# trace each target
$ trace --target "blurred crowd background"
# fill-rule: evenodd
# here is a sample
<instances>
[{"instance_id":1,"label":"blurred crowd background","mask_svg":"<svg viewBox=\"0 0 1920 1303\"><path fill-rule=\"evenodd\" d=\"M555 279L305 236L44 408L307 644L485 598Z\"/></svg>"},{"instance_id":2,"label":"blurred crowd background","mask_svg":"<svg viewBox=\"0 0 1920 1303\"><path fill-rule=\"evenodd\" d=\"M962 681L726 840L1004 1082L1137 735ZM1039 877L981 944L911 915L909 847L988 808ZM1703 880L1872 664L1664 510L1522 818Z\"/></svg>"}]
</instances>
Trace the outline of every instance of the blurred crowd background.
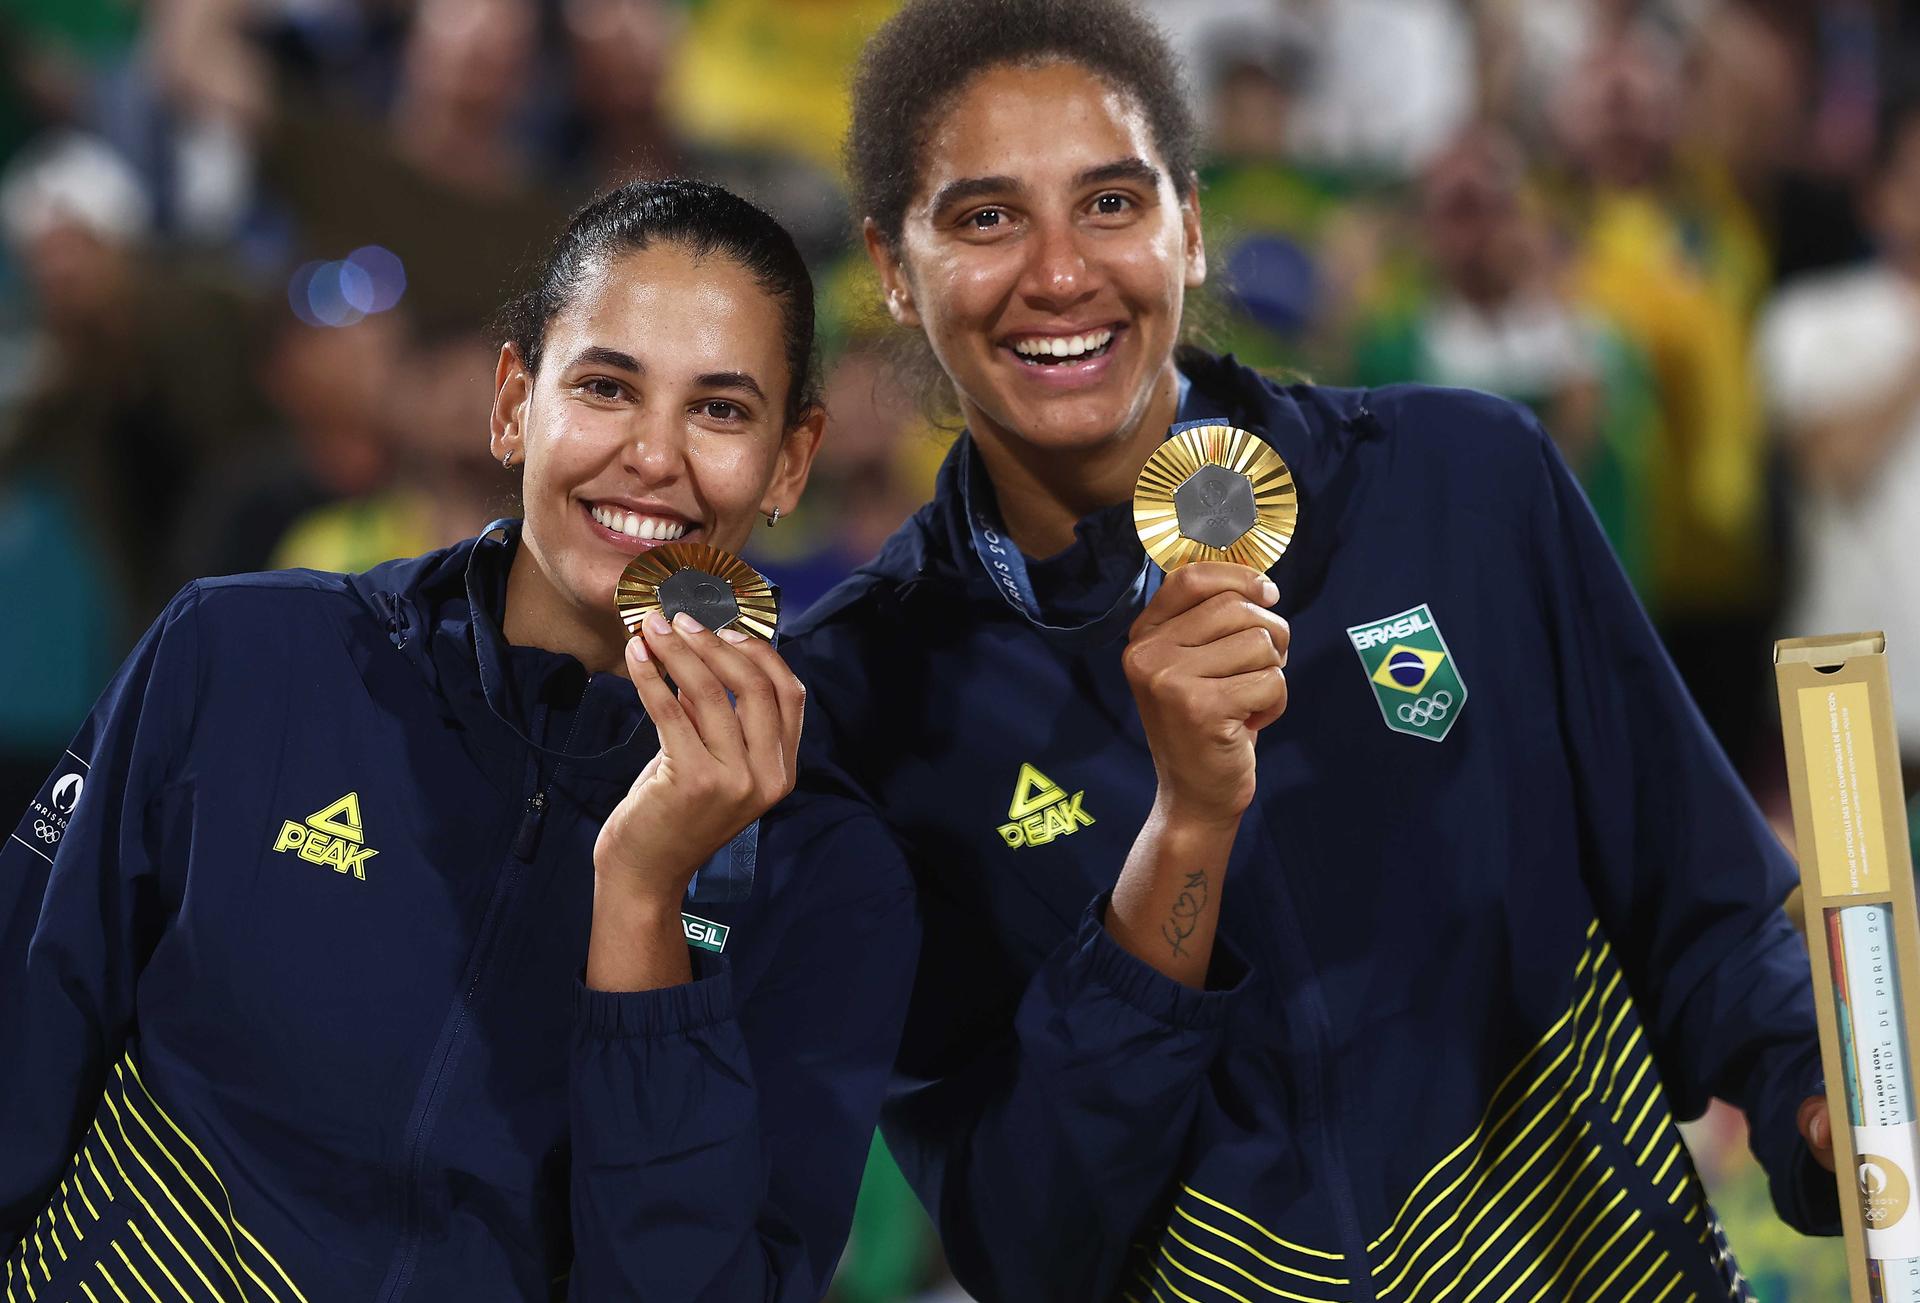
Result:
<instances>
[{"instance_id":1,"label":"blurred crowd background","mask_svg":"<svg viewBox=\"0 0 1920 1303\"><path fill-rule=\"evenodd\" d=\"M820 286L832 426L808 500L754 552L796 610L857 564L927 495L947 437L895 368L837 164L850 66L891 0L0 0L0 796L23 803L140 630L181 583L200 575L294 565L353 570L470 535L514 504L486 443L498 309L570 208L599 187L641 174L701 174L754 197L793 229ZM1277 372L1337 385L1421 381L1489 389L1529 403L1565 452L1713 728L1769 813L1784 827L1784 782L1767 651L1774 636L1873 627L1888 631L1909 785L1920 771L1920 13L1881 0L1152 0L1187 64L1209 143L1202 190L1215 283L1191 314L1197 340ZM1748 1273L1764 1300L1842 1297L1839 1249L1775 1225L1734 1113L1717 1109L1691 1135ZM836 1297L847 1303L952 1297L924 1220L878 1145Z\"/></svg>"}]
</instances>

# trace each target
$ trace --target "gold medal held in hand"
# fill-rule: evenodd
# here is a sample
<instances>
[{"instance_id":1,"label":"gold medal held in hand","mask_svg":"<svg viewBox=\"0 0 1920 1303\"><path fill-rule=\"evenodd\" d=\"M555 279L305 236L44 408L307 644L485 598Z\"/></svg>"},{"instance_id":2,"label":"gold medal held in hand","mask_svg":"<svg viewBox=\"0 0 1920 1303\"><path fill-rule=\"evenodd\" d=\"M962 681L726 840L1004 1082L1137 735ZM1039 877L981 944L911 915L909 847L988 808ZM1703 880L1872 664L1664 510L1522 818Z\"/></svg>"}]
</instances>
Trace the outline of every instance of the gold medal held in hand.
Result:
<instances>
[{"instance_id":1,"label":"gold medal held in hand","mask_svg":"<svg viewBox=\"0 0 1920 1303\"><path fill-rule=\"evenodd\" d=\"M1165 571L1196 561L1225 561L1265 572L1279 559L1291 542L1298 514L1298 494L1289 467L1272 447L1252 433L1223 424L1197 426L1180 431L1163 442L1143 468L1134 493L1134 517L1138 535L1149 557Z\"/></svg>"},{"instance_id":2,"label":"gold medal held in hand","mask_svg":"<svg viewBox=\"0 0 1920 1303\"><path fill-rule=\"evenodd\" d=\"M627 565L616 587L615 606L628 632L636 635L645 616L658 609L670 620L683 610L713 632L730 626L769 641L774 634L778 612L776 592L768 580L737 557L703 543L669 543L639 554Z\"/></svg>"}]
</instances>

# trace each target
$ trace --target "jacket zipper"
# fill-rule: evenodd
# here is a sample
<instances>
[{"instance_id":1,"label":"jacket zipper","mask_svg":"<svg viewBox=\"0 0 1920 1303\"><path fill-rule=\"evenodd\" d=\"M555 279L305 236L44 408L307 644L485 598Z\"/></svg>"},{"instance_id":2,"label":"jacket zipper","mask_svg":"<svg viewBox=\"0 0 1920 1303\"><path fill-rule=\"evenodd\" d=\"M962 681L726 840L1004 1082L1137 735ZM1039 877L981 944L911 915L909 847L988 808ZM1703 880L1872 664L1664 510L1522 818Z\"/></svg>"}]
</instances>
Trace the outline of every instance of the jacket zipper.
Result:
<instances>
[{"instance_id":1,"label":"jacket zipper","mask_svg":"<svg viewBox=\"0 0 1920 1303\"><path fill-rule=\"evenodd\" d=\"M461 997L451 1013L427 1072L428 1088L409 1123L405 1152L400 1245L378 1297L381 1303L395 1303L409 1288L423 1234L421 1186L427 1150L452 1070L469 1032L470 1018L506 913L506 902L516 894L522 875L538 843L550 792L561 766L557 763L542 784L539 773L539 756L530 757L531 778L524 812L486 908L463 981ZM588 688L583 688L562 752L569 750L584 712Z\"/></svg>"}]
</instances>

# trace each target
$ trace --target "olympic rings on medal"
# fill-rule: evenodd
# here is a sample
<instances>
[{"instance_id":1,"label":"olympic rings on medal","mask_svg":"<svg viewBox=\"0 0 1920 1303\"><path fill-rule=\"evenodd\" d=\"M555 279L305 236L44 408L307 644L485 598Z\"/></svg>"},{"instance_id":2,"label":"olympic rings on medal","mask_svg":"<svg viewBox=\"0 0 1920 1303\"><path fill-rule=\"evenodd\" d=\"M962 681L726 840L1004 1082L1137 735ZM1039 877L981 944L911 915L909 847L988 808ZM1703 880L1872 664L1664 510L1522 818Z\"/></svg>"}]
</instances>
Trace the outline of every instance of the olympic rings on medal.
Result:
<instances>
[{"instance_id":1,"label":"olympic rings on medal","mask_svg":"<svg viewBox=\"0 0 1920 1303\"><path fill-rule=\"evenodd\" d=\"M1419 727L1445 719L1450 712L1453 701L1450 692L1443 690L1426 697L1422 697L1411 703L1399 705L1396 716L1404 723Z\"/></svg>"}]
</instances>

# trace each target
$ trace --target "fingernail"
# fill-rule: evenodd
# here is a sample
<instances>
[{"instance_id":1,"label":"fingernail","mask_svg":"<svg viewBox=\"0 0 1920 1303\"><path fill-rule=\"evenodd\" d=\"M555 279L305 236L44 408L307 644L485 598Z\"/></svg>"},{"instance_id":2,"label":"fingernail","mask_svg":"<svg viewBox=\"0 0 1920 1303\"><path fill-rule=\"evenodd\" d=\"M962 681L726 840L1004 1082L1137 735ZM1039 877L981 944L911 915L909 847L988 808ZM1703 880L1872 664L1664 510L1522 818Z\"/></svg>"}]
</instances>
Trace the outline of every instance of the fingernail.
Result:
<instances>
[{"instance_id":1,"label":"fingernail","mask_svg":"<svg viewBox=\"0 0 1920 1303\"><path fill-rule=\"evenodd\" d=\"M670 633L672 627L665 616L661 611L655 610L645 617L643 624L646 631L658 635Z\"/></svg>"},{"instance_id":2,"label":"fingernail","mask_svg":"<svg viewBox=\"0 0 1920 1303\"><path fill-rule=\"evenodd\" d=\"M1263 603L1270 606L1277 602L1279 594L1278 588L1271 579L1263 579L1261 591Z\"/></svg>"},{"instance_id":3,"label":"fingernail","mask_svg":"<svg viewBox=\"0 0 1920 1303\"><path fill-rule=\"evenodd\" d=\"M672 623L674 628L684 634L690 634L704 632L704 626L688 612L683 611L674 615Z\"/></svg>"},{"instance_id":4,"label":"fingernail","mask_svg":"<svg viewBox=\"0 0 1920 1303\"><path fill-rule=\"evenodd\" d=\"M748 635L738 630L729 627L717 631L717 636L732 644L741 644L748 641Z\"/></svg>"},{"instance_id":5,"label":"fingernail","mask_svg":"<svg viewBox=\"0 0 1920 1303\"><path fill-rule=\"evenodd\" d=\"M650 658L643 639L635 637L629 640L628 649L636 661L645 662Z\"/></svg>"}]
</instances>

